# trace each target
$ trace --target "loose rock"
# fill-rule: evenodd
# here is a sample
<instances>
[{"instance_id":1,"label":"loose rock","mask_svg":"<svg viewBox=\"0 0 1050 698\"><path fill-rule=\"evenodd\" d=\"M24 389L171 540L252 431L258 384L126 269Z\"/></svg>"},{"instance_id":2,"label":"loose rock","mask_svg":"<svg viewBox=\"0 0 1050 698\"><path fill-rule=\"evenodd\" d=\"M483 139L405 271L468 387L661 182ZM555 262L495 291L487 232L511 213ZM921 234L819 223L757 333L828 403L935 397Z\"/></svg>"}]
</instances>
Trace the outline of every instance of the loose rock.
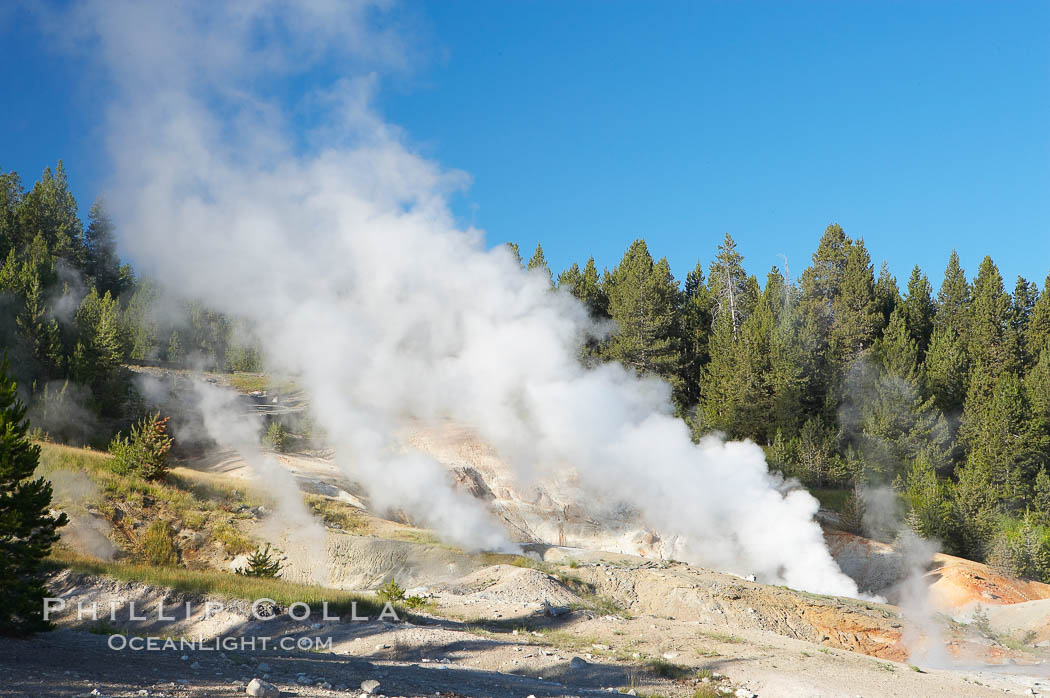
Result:
<instances>
[{"instance_id":1,"label":"loose rock","mask_svg":"<svg viewBox=\"0 0 1050 698\"><path fill-rule=\"evenodd\" d=\"M276 686L270 683L254 677L249 683L246 689L246 695L261 698L279 698L280 692Z\"/></svg>"}]
</instances>

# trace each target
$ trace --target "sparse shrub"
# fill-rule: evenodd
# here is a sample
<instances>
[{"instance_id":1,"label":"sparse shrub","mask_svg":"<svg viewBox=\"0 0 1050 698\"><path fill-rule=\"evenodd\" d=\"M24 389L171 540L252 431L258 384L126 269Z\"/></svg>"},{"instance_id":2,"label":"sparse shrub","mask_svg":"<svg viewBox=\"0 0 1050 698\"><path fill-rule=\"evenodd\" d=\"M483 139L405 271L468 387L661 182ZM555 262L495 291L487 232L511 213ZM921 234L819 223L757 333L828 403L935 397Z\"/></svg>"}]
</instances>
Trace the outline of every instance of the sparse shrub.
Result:
<instances>
[{"instance_id":1,"label":"sparse shrub","mask_svg":"<svg viewBox=\"0 0 1050 698\"><path fill-rule=\"evenodd\" d=\"M141 549L143 557L151 564L160 566L175 565L178 561L178 549L175 542L174 530L169 522L158 518L149 525L141 541Z\"/></svg>"},{"instance_id":2,"label":"sparse shrub","mask_svg":"<svg viewBox=\"0 0 1050 698\"><path fill-rule=\"evenodd\" d=\"M264 443L276 451L280 452L284 452L288 445L288 435L283 425L277 421L272 421L263 437Z\"/></svg>"},{"instance_id":3,"label":"sparse shrub","mask_svg":"<svg viewBox=\"0 0 1050 698\"><path fill-rule=\"evenodd\" d=\"M701 631L701 635L718 642L726 644L740 644L746 642L743 638L735 635L719 632L707 632Z\"/></svg>"},{"instance_id":4,"label":"sparse shrub","mask_svg":"<svg viewBox=\"0 0 1050 698\"><path fill-rule=\"evenodd\" d=\"M979 603L975 608L972 615L972 623L976 629L986 636L991 638L994 634L987 613Z\"/></svg>"},{"instance_id":5,"label":"sparse shrub","mask_svg":"<svg viewBox=\"0 0 1050 698\"><path fill-rule=\"evenodd\" d=\"M144 418L131 427L129 436L116 435L109 445L109 452L113 455L112 468L120 474L136 474L148 480L158 480L164 477L168 469L168 456L173 443L172 437L167 434L168 417L161 418L158 412Z\"/></svg>"},{"instance_id":6,"label":"sparse shrub","mask_svg":"<svg viewBox=\"0 0 1050 698\"><path fill-rule=\"evenodd\" d=\"M405 589L398 584L392 579L377 590L376 595L382 600L388 602L398 602L405 600Z\"/></svg>"},{"instance_id":7,"label":"sparse shrub","mask_svg":"<svg viewBox=\"0 0 1050 698\"><path fill-rule=\"evenodd\" d=\"M422 596L416 595L408 595L402 600L402 604L408 608L415 609L423 608L428 605L427 599Z\"/></svg>"},{"instance_id":8,"label":"sparse shrub","mask_svg":"<svg viewBox=\"0 0 1050 698\"><path fill-rule=\"evenodd\" d=\"M649 662L648 667L652 673L661 678L674 680L687 678L693 674L692 670L687 667L669 662L661 659L656 659Z\"/></svg>"},{"instance_id":9,"label":"sparse shrub","mask_svg":"<svg viewBox=\"0 0 1050 698\"><path fill-rule=\"evenodd\" d=\"M246 566L237 569L236 574L244 576L273 578L279 575L283 567L281 559L277 557L277 551L271 551L271 546L267 543L265 548L258 548L249 555Z\"/></svg>"},{"instance_id":10,"label":"sparse shrub","mask_svg":"<svg viewBox=\"0 0 1050 698\"><path fill-rule=\"evenodd\" d=\"M406 590L392 579L376 590L376 596L382 601L392 603L399 603L409 608L415 609L424 607L428 605L428 601L424 597L416 595L406 595Z\"/></svg>"}]
</instances>

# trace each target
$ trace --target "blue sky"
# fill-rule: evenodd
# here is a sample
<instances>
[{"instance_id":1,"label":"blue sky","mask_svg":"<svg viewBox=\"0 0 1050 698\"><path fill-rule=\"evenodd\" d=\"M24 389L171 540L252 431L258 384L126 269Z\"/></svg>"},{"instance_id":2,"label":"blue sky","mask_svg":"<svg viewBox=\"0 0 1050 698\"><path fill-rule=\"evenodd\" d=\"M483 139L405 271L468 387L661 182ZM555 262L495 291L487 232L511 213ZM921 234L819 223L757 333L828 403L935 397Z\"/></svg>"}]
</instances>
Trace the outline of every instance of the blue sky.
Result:
<instances>
[{"instance_id":1,"label":"blue sky","mask_svg":"<svg viewBox=\"0 0 1050 698\"><path fill-rule=\"evenodd\" d=\"M682 279L699 258L706 267L725 231L735 236L749 270L760 277L786 254L794 277L805 267L825 225L838 220L852 237L864 236L877 266L885 258L902 284L916 262L938 283L951 248L957 248L970 275L985 253L994 256L1011 288L1017 273L1042 282L1050 264L1050 2L449 2L436 0L408 5L398 13L412 28L412 41L422 58L409 72L383 78L378 104L386 119L403 126L420 151L473 177L472 187L453 201L457 217L487 230L490 241L516 240L528 253L540 240L555 271L593 254L601 267L614 265L631 239L642 236ZM106 93L70 55L55 53L21 10L0 11L0 61L11 69L0 87L0 168L18 170L29 184L45 165L64 157L83 210L100 190L107 173L100 124Z\"/></svg>"}]
</instances>

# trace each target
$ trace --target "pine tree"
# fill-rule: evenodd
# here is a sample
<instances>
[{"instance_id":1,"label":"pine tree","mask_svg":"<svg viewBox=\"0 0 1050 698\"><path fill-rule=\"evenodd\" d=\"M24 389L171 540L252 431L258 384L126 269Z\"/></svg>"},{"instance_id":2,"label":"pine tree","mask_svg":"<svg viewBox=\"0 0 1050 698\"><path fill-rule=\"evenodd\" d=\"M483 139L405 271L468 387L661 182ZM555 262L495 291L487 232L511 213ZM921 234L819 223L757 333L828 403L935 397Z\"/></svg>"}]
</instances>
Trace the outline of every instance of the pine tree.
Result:
<instances>
[{"instance_id":1,"label":"pine tree","mask_svg":"<svg viewBox=\"0 0 1050 698\"><path fill-rule=\"evenodd\" d=\"M862 240L857 240L849 249L841 280L840 291L833 301L832 306L834 316L829 337L829 349L843 372L873 342L879 329L879 315L875 300L873 270L868 253Z\"/></svg>"},{"instance_id":2,"label":"pine tree","mask_svg":"<svg viewBox=\"0 0 1050 698\"><path fill-rule=\"evenodd\" d=\"M935 468L925 453L921 453L912 463L904 482L904 495L910 510L907 520L909 527L918 535L924 538L939 541L944 551L951 553L959 552L953 517L950 489L946 482L938 478Z\"/></svg>"},{"instance_id":3,"label":"pine tree","mask_svg":"<svg viewBox=\"0 0 1050 698\"><path fill-rule=\"evenodd\" d=\"M802 273L802 288L804 301L822 304L826 313L830 316L832 303L839 293L851 243L841 227L834 223L827 227L812 258L812 265Z\"/></svg>"},{"instance_id":4,"label":"pine tree","mask_svg":"<svg viewBox=\"0 0 1050 698\"><path fill-rule=\"evenodd\" d=\"M902 301L896 279L889 270L887 262L883 261L875 286L875 293L876 305L880 318L879 326L880 330L886 326L893 311Z\"/></svg>"},{"instance_id":5,"label":"pine tree","mask_svg":"<svg viewBox=\"0 0 1050 698\"><path fill-rule=\"evenodd\" d=\"M818 417L811 417L802 426L794 450L797 460L797 476L808 486L822 487L834 483L832 443L833 439L830 428Z\"/></svg>"},{"instance_id":6,"label":"pine tree","mask_svg":"<svg viewBox=\"0 0 1050 698\"><path fill-rule=\"evenodd\" d=\"M746 316L745 312L747 288L747 275L742 266L743 256L736 251L736 243L727 232L723 241L718 248L718 254L710 267L709 284L710 295L713 300L712 312L714 321L722 314L728 314L730 333L735 337Z\"/></svg>"},{"instance_id":7,"label":"pine tree","mask_svg":"<svg viewBox=\"0 0 1050 698\"><path fill-rule=\"evenodd\" d=\"M34 274L30 279L22 311L16 316L16 324L28 342L32 354L41 367L43 377L48 378L58 377L62 360L59 328L56 319L50 315L44 304L43 295L38 276Z\"/></svg>"},{"instance_id":8,"label":"pine tree","mask_svg":"<svg viewBox=\"0 0 1050 698\"><path fill-rule=\"evenodd\" d=\"M1002 511L991 469L968 461L957 472L957 481L952 490L952 528L959 541L959 554L974 560L982 560L987 554L993 537L998 526Z\"/></svg>"},{"instance_id":9,"label":"pine tree","mask_svg":"<svg viewBox=\"0 0 1050 698\"><path fill-rule=\"evenodd\" d=\"M1031 408L1023 384L1015 373L1007 371L996 376L994 371L979 363L972 374L959 436L967 449L966 469L973 472L973 481L989 487L997 509L1016 510L1024 503L1028 493L1026 484L1034 478L1039 464L1040 446L1038 434L1034 433Z\"/></svg>"},{"instance_id":10,"label":"pine tree","mask_svg":"<svg viewBox=\"0 0 1050 698\"><path fill-rule=\"evenodd\" d=\"M938 407L947 413L952 413L961 410L967 393L968 357L964 339L951 328L938 326L933 332L929 348L924 361L923 372L926 389L933 397Z\"/></svg>"},{"instance_id":11,"label":"pine tree","mask_svg":"<svg viewBox=\"0 0 1050 698\"><path fill-rule=\"evenodd\" d=\"M951 436L948 424L931 400L924 400L921 395L917 346L906 327L904 308L898 307L891 316L890 324L872 351L876 365L861 361L854 365L848 380L849 387L840 410L840 429L847 445L852 445L860 454L866 470L865 480L881 483L891 483L905 472L911 463L921 454L937 469L946 469L951 449Z\"/></svg>"},{"instance_id":12,"label":"pine tree","mask_svg":"<svg viewBox=\"0 0 1050 698\"><path fill-rule=\"evenodd\" d=\"M698 261L696 267L687 275L683 294L681 312L681 328L683 344L683 364L681 369L684 398L687 404L696 404L700 399L700 386L703 369L709 359L709 345L711 330L711 296L705 282L701 265Z\"/></svg>"},{"instance_id":13,"label":"pine tree","mask_svg":"<svg viewBox=\"0 0 1050 698\"><path fill-rule=\"evenodd\" d=\"M967 339L969 326L971 290L964 271L961 267L957 252L953 250L951 254L937 298L937 313L935 319L936 327L946 327L952 329L956 335Z\"/></svg>"},{"instance_id":14,"label":"pine tree","mask_svg":"<svg viewBox=\"0 0 1050 698\"><path fill-rule=\"evenodd\" d=\"M1050 467L1050 346L1040 352L1038 359L1023 381L1031 416L1028 434L1018 436L1027 436L1036 461L1041 462L1043 469Z\"/></svg>"},{"instance_id":15,"label":"pine tree","mask_svg":"<svg viewBox=\"0 0 1050 698\"><path fill-rule=\"evenodd\" d=\"M118 304L107 291L101 298L93 287L82 302L74 318L77 330L77 336L73 360L73 378L78 382L89 385L103 410L109 412L115 408L118 400L118 373L123 357L124 343L121 337L121 321Z\"/></svg>"},{"instance_id":16,"label":"pine tree","mask_svg":"<svg viewBox=\"0 0 1050 698\"><path fill-rule=\"evenodd\" d=\"M636 240L628 249L620 263L608 276L605 283L609 300L609 312L618 329L602 350L603 359L618 361L642 374L651 373L667 379L677 391L681 389L678 373L681 363L680 333L677 324L679 297L678 284L673 278L666 258L654 263L644 240Z\"/></svg>"},{"instance_id":17,"label":"pine tree","mask_svg":"<svg viewBox=\"0 0 1050 698\"><path fill-rule=\"evenodd\" d=\"M524 264L518 244L513 242L505 242L505 246L512 256L517 262L519 267L524 268Z\"/></svg>"},{"instance_id":18,"label":"pine tree","mask_svg":"<svg viewBox=\"0 0 1050 698\"><path fill-rule=\"evenodd\" d=\"M575 261L570 266L561 272L556 279L558 288L572 292L579 283L582 276L579 266Z\"/></svg>"},{"instance_id":19,"label":"pine tree","mask_svg":"<svg viewBox=\"0 0 1050 698\"><path fill-rule=\"evenodd\" d=\"M18 212L24 193L20 178L16 172L4 173L0 170L0 259L6 259L13 249L19 237L18 224Z\"/></svg>"},{"instance_id":20,"label":"pine tree","mask_svg":"<svg viewBox=\"0 0 1050 698\"><path fill-rule=\"evenodd\" d=\"M915 342L920 358L924 356L931 340L936 312L936 307L932 295L932 286L917 265L913 269L907 285L907 295L903 302L905 313L905 318L909 333Z\"/></svg>"},{"instance_id":21,"label":"pine tree","mask_svg":"<svg viewBox=\"0 0 1050 698\"><path fill-rule=\"evenodd\" d=\"M1041 351L1038 359L1026 377L1025 382L1033 414L1036 418L1043 418L1050 424L1050 346Z\"/></svg>"},{"instance_id":22,"label":"pine tree","mask_svg":"<svg viewBox=\"0 0 1050 698\"><path fill-rule=\"evenodd\" d=\"M150 279L144 279L137 284L127 301L121 316L121 335L125 340L126 345L125 350L128 358L141 360L158 358L162 349L159 345L162 335L155 318L155 306L159 296L159 290Z\"/></svg>"},{"instance_id":23,"label":"pine tree","mask_svg":"<svg viewBox=\"0 0 1050 698\"><path fill-rule=\"evenodd\" d=\"M729 375L728 402L733 405L731 422L723 427L736 437L751 439L759 443L769 443L780 430L794 435L797 429L798 408L802 382L800 361L791 328L782 326L781 321L790 310L784 307L785 281L775 266L768 275L764 293L741 327L737 341L733 343L731 364L726 368ZM718 361L713 357L712 366Z\"/></svg>"},{"instance_id":24,"label":"pine tree","mask_svg":"<svg viewBox=\"0 0 1050 698\"><path fill-rule=\"evenodd\" d=\"M41 178L22 200L18 208L18 225L19 235L23 245L39 234L55 255L63 258L77 268L83 269L83 234L82 225L77 215L77 204L69 188L63 163L59 161L54 173L47 167Z\"/></svg>"},{"instance_id":25,"label":"pine tree","mask_svg":"<svg viewBox=\"0 0 1050 698\"><path fill-rule=\"evenodd\" d=\"M1034 483L1032 502L1032 509L1036 516L1036 519L1039 524L1045 526L1050 526L1050 472L1048 472L1048 467L1043 467L1038 473Z\"/></svg>"},{"instance_id":26,"label":"pine tree","mask_svg":"<svg viewBox=\"0 0 1050 698\"><path fill-rule=\"evenodd\" d=\"M1050 274L1048 274L1042 291L1034 303L1031 312L1024 340L1027 353L1033 358L1037 358L1042 350L1050 347Z\"/></svg>"},{"instance_id":27,"label":"pine tree","mask_svg":"<svg viewBox=\"0 0 1050 698\"><path fill-rule=\"evenodd\" d=\"M895 310L891 315L888 326L873 348L873 353L882 366L883 371L899 379L909 381L917 390L919 386L919 354L918 343L910 331L907 320L908 313L907 306Z\"/></svg>"},{"instance_id":28,"label":"pine tree","mask_svg":"<svg viewBox=\"0 0 1050 698\"><path fill-rule=\"evenodd\" d=\"M553 277L545 258L542 246L538 243L534 254L528 263L527 267L528 271L537 270L545 274L552 289L554 285Z\"/></svg>"},{"instance_id":29,"label":"pine tree","mask_svg":"<svg viewBox=\"0 0 1050 698\"><path fill-rule=\"evenodd\" d=\"M558 287L567 289L587 306L592 317L596 319L608 317L608 298L602 286L601 281L592 256L587 261L582 273L575 262L558 276Z\"/></svg>"},{"instance_id":30,"label":"pine tree","mask_svg":"<svg viewBox=\"0 0 1050 698\"><path fill-rule=\"evenodd\" d=\"M103 200L99 198L92 206L89 212L89 225L85 233L85 250L88 273L95 279L96 287L100 293L110 292L113 297L118 297L123 290L121 286L121 265L116 249L113 224L106 211Z\"/></svg>"},{"instance_id":31,"label":"pine tree","mask_svg":"<svg viewBox=\"0 0 1050 698\"><path fill-rule=\"evenodd\" d=\"M1027 369L1038 355L1038 348L1033 352L1028 349L1027 342L1028 328L1039 292L1038 286L1034 283L1030 283L1022 277L1018 276L1015 285L1014 291L1011 297L1011 306L1009 328L1012 337L1011 341L1017 348L1017 361L1022 371Z\"/></svg>"},{"instance_id":32,"label":"pine tree","mask_svg":"<svg viewBox=\"0 0 1050 698\"><path fill-rule=\"evenodd\" d=\"M1004 289L1001 275L991 258L986 256L982 262L973 289L973 299L971 304L970 331L968 339L968 352L974 364L981 364L994 375L1007 371L1016 371L1019 367L1017 345L1017 339L1010 329L1010 324L1012 312L1010 298Z\"/></svg>"},{"instance_id":33,"label":"pine tree","mask_svg":"<svg viewBox=\"0 0 1050 698\"><path fill-rule=\"evenodd\" d=\"M52 496L51 484L42 478L31 479L38 463L40 449L29 441L25 407L17 397L16 385L8 379L7 360L0 361L0 634L21 635L47 629L51 626L43 617L43 600L47 593L38 576L41 563L58 537L55 530L67 523L65 513L53 518L49 512Z\"/></svg>"},{"instance_id":34,"label":"pine tree","mask_svg":"<svg viewBox=\"0 0 1050 698\"><path fill-rule=\"evenodd\" d=\"M166 350L165 359L169 362L180 362L183 358L183 354L177 329L172 331Z\"/></svg>"},{"instance_id":35,"label":"pine tree","mask_svg":"<svg viewBox=\"0 0 1050 698\"><path fill-rule=\"evenodd\" d=\"M731 311L723 311L716 316L709 340L710 360L704 369L701 381L701 414L697 417L703 419L696 425L704 430L719 430L734 438L739 438L740 409L745 399L749 368L744 360L745 347L735 334Z\"/></svg>"},{"instance_id":36,"label":"pine tree","mask_svg":"<svg viewBox=\"0 0 1050 698\"><path fill-rule=\"evenodd\" d=\"M803 353L805 373L808 377L807 388L802 397L803 410L808 416L835 409L828 400L835 377L836 367L829 350L829 342L835 314L833 307L839 296L851 243L839 224L832 224L827 227L812 258L812 264L803 273L801 279L800 323L799 338Z\"/></svg>"}]
</instances>

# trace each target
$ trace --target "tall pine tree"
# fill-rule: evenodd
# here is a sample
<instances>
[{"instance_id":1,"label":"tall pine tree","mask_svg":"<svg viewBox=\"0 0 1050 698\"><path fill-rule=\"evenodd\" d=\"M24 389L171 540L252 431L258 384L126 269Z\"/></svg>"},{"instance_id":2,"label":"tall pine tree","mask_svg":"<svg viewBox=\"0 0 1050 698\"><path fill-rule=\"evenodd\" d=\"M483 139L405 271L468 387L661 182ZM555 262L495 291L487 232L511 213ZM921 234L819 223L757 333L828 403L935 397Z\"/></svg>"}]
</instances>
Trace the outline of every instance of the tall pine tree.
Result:
<instances>
[{"instance_id":1,"label":"tall pine tree","mask_svg":"<svg viewBox=\"0 0 1050 698\"><path fill-rule=\"evenodd\" d=\"M680 334L677 321L679 298L678 284L673 277L666 259L654 262L644 240L636 240L628 249L620 263L607 277L604 284L607 289L610 314L618 329L602 350L603 358L620 362L642 374L655 374L668 380L679 395L682 386L679 376L681 361Z\"/></svg>"},{"instance_id":2,"label":"tall pine tree","mask_svg":"<svg viewBox=\"0 0 1050 698\"><path fill-rule=\"evenodd\" d=\"M15 384L8 379L7 359L0 361L0 634L21 635L50 628L43 616L43 600L47 593L40 580L40 566L57 537L56 529L66 524L65 513L53 518L49 513L52 494L51 484L42 478L31 479L37 466L40 449L29 441L25 407L18 398Z\"/></svg>"},{"instance_id":3,"label":"tall pine tree","mask_svg":"<svg viewBox=\"0 0 1050 698\"><path fill-rule=\"evenodd\" d=\"M527 268L530 271L537 270L545 274L551 287L555 286L552 273L546 261L542 246L538 243L534 254L528 263Z\"/></svg>"},{"instance_id":4,"label":"tall pine tree","mask_svg":"<svg viewBox=\"0 0 1050 698\"><path fill-rule=\"evenodd\" d=\"M903 302L905 313L905 320L910 335L915 342L920 358L924 356L931 340L936 312L936 305L933 299L932 287L927 278L917 265L913 268L907 287L907 294Z\"/></svg>"}]
</instances>

